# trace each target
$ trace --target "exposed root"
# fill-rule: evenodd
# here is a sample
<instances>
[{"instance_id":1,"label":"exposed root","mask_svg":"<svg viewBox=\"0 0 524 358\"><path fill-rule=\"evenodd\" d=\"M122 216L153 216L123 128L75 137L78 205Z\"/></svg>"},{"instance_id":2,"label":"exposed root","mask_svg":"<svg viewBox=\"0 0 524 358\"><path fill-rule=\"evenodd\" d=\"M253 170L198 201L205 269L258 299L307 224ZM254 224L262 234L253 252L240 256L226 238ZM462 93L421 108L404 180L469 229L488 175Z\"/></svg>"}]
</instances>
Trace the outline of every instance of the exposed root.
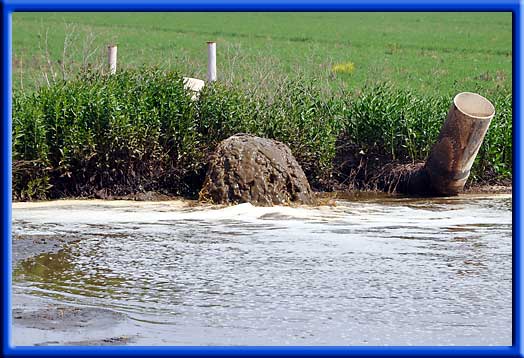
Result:
<instances>
[{"instance_id":1,"label":"exposed root","mask_svg":"<svg viewBox=\"0 0 524 358\"><path fill-rule=\"evenodd\" d=\"M426 179L426 175L423 162L419 162L417 163L402 164L398 163L390 163L386 164L376 171L370 179L369 184L382 191L389 193L421 194L430 193L429 183Z\"/></svg>"}]
</instances>

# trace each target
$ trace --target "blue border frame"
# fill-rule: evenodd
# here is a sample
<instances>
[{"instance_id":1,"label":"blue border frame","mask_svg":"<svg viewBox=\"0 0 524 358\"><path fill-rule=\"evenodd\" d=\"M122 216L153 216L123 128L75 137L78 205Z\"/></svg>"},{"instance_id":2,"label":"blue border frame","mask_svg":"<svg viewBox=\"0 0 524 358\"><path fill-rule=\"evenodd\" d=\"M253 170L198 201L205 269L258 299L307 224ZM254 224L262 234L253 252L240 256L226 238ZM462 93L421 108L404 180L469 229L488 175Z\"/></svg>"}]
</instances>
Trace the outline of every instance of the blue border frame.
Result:
<instances>
[{"instance_id":1,"label":"blue border frame","mask_svg":"<svg viewBox=\"0 0 524 358\"><path fill-rule=\"evenodd\" d=\"M2 355L11 357L34 356L174 356L201 356L206 355L229 356L265 356L270 355L307 356L355 356L368 357L375 356L408 357L424 356L430 357L524 357L522 342L522 266L521 223L524 218L520 210L522 173L521 161L523 150L520 140L523 136L522 117L522 105L524 98L521 90L522 78L522 0L442 0L324 0L180 0L176 2L157 0L133 0L129 1L113 0L53 0L49 1L27 0L0 0L1 56L0 108L2 117L1 129L2 185L1 203L2 211L2 242L1 249L2 291L0 315L3 333L1 339ZM15 347L10 345L11 337L11 187L11 119L11 12L26 12L30 11L222 11L501 11L513 13L513 207L513 345L509 347L223 347Z\"/></svg>"}]
</instances>

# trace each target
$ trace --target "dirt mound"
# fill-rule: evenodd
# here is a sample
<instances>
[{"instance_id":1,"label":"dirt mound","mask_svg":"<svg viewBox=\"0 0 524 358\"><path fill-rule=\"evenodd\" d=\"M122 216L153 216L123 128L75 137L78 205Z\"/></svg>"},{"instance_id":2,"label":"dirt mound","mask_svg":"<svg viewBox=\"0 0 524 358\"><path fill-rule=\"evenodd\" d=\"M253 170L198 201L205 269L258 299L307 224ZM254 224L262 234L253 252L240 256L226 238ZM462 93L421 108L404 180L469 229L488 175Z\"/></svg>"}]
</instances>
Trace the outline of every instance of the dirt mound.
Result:
<instances>
[{"instance_id":1,"label":"dirt mound","mask_svg":"<svg viewBox=\"0 0 524 358\"><path fill-rule=\"evenodd\" d=\"M200 200L219 204L226 203L242 203L247 202L261 206L267 206L292 203L313 204L314 198L309 183L302 169L286 145L277 141L244 134L237 134L221 142L211 158L204 186L200 193Z\"/></svg>"}]
</instances>

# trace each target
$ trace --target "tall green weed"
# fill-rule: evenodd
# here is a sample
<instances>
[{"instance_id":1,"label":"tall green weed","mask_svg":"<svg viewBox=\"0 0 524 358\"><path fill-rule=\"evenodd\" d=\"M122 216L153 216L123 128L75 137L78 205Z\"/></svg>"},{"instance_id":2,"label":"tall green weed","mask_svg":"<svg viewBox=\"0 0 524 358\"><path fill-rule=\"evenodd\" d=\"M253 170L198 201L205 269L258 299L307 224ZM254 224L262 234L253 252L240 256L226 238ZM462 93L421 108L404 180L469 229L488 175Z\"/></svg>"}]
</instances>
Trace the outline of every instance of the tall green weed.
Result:
<instances>
[{"instance_id":1,"label":"tall green weed","mask_svg":"<svg viewBox=\"0 0 524 358\"><path fill-rule=\"evenodd\" d=\"M13 197L19 200L53 198L67 196L91 196L101 191L118 195L139 191L152 190L191 197L198 193L205 173L208 155L220 141L236 133L249 133L282 141L290 147L314 187L322 189L331 178L337 151L337 140L343 135L362 153L378 154L389 160L418 161L426 157L440 130L453 96L427 96L408 90L399 90L387 84L364 88L356 93L338 93L327 97L313 82L289 81L278 87L271 97L216 83L207 85L196 100L192 100L193 93L185 89L182 77L175 72L166 72L151 67L135 70L128 70L109 76L87 71L75 79L41 88L32 94L15 93L13 100ZM474 180L481 181L487 178L510 178L512 170L512 94L502 92L491 98L497 112L472 171Z\"/></svg>"}]
</instances>

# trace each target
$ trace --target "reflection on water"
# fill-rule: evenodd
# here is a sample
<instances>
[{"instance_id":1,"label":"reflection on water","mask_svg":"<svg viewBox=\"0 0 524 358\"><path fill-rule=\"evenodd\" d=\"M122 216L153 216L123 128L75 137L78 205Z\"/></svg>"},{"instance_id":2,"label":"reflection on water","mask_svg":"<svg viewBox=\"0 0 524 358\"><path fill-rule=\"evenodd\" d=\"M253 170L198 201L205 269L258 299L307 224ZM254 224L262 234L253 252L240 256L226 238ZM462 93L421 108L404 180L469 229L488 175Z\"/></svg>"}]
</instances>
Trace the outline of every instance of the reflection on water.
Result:
<instances>
[{"instance_id":1,"label":"reflection on water","mask_svg":"<svg viewBox=\"0 0 524 358\"><path fill-rule=\"evenodd\" d=\"M43 254L21 262L14 270L14 292L38 296L73 304L102 307L125 313L142 327L140 344L360 345L511 345L511 196L465 197L433 200L380 197L338 201L336 207L258 208L246 204L218 209L186 206L178 202L139 203L94 201L15 204L13 210L13 232L18 236L47 235L79 237L58 252Z\"/></svg>"}]
</instances>

